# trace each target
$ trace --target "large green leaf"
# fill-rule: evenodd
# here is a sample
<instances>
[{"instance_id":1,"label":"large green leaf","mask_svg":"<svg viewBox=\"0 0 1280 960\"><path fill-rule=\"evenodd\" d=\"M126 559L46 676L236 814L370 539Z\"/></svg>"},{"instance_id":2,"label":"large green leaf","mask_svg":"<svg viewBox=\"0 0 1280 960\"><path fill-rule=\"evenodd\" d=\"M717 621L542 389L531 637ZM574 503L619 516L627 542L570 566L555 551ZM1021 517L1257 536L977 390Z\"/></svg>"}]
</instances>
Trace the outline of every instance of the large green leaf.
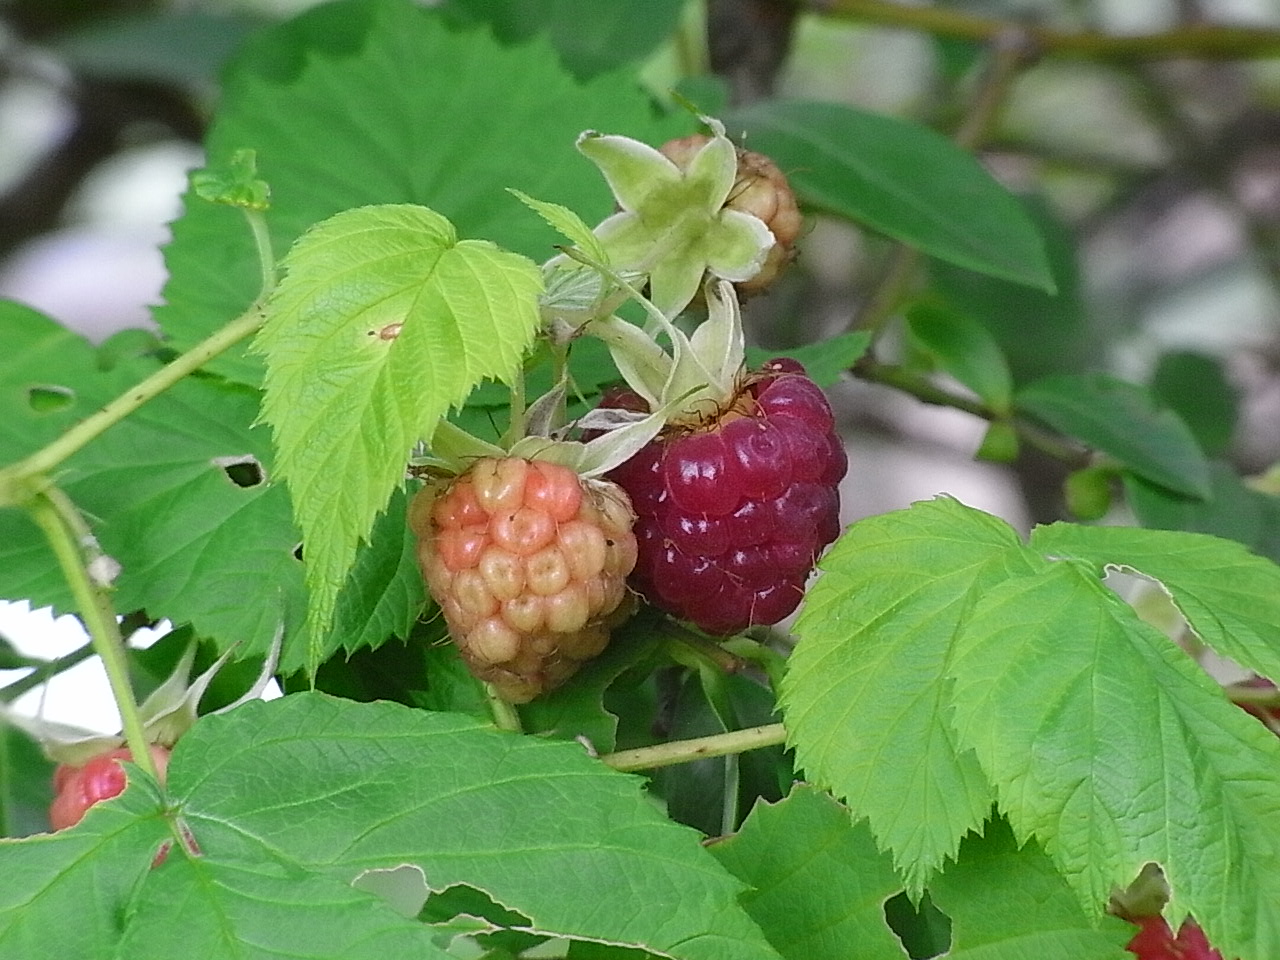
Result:
<instances>
[{"instance_id":1,"label":"large green leaf","mask_svg":"<svg viewBox=\"0 0 1280 960\"><path fill-rule=\"evenodd\" d=\"M1070 957L1076 960L1133 960L1123 947L1135 932L1132 925L1108 916L1096 923L1086 915L1065 880L1035 842L1019 845L1004 820L989 822L981 837L969 836L961 846L959 859L931 884L930 893L935 904L952 917L953 944L946 956L958 960L1025 960L1032 957Z\"/></svg>"},{"instance_id":2,"label":"large green leaf","mask_svg":"<svg viewBox=\"0 0 1280 960\"><path fill-rule=\"evenodd\" d=\"M287 484L304 544L304 560L310 597L308 620L314 638L327 635L337 598L362 542L404 475L404 466L415 443L429 439L449 406L460 404L483 378L509 380L519 375L522 357L538 330L541 275L534 263L482 241L458 240L449 221L425 207L401 204L358 208L335 215L303 234L285 259L286 275L266 305L266 320L254 345L268 360L262 416L273 427L277 471ZM314 668L325 651L317 641L308 655Z\"/></svg>"},{"instance_id":3,"label":"large green leaf","mask_svg":"<svg viewBox=\"0 0 1280 960\"><path fill-rule=\"evenodd\" d=\"M784 959L791 960L845 960L855 954L859 960L904 960L906 953L885 920L884 903L903 886L887 857L878 850L865 825L853 825L848 812L829 796L809 786L799 785L784 799L774 804L757 804L737 835L713 844L709 851L732 873L750 886L751 890L743 899L744 906Z\"/></svg>"},{"instance_id":4,"label":"large green leaf","mask_svg":"<svg viewBox=\"0 0 1280 960\"><path fill-rule=\"evenodd\" d=\"M1177 415L1170 410L1160 407L1147 389L1104 374L1063 374L1039 380L1021 389L1016 396L1016 407L1063 433L1114 457L1140 476L1190 497L1204 498L1211 494L1208 464L1193 435Z\"/></svg>"},{"instance_id":5,"label":"large green leaf","mask_svg":"<svg viewBox=\"0 0 1280 960\"><path fill-rule=\"evenodd\" d=\"M949 663L955 638L968 608L987 590L1012 572L1028 569L1017 534L1004 522L944 498L853 524L821 562L822 577L810 588L795 630L800 639L788 665L780 702L800 768L847 801L855 816L867 818L878 843L890 850L915 893L956 849L966 832L981 827L995 798L973 754L957 743L950 722Z\"/></svg>"},{"instance_id":6,"label":"large green leaf","mask_svg":"<svg viewBox=\"0 0 1280 960\"><path fill-rule=\"evenodd\" d=\"M96 806L76 829L32 841L0 843L0 872L24 882L0 885L0 952L7 956L173 957L176 933L158 930L162 919L186 936L178 953L209 958L288 955L349 960L405 943L412 921L397 922L371 898L347 886L364 872L408 865L420 869L432 891L465 883L528 919L532 932L637 946L680 960L773 960L777 956L735 900L743 887L702 849L695 833L666 821L642 795L640 780L603 767L578 745L499 733L470 718L417 711L387 703L355 704L316 694L300 694L203 719L178 743L169 768L170 802L202 852L194 862L175 849L160 868L150 869L151 856L168 833L161 799L138 782L119 800Z\"/></svg>"},{"instance_id":7,"label":"large green leaf","mask_svg":"<svg viewBox=\"0 0 1280 960\"><path fill-rule=\"evenodd\" d=\"M272 208L266 213L276 250L284 251L308 227L343 210L368 204L421 203L443 213L464 236L486 239L540 261L551 255L556 234L503 188L516 187L529 195L568 206L593 223L609 214L613 203L606 184L572 147L580 131L592 127L660 142L669 126L655 119L647 97L631 77L616 73L580 86L563 68L545 39L505 48L482 29L452 30L434 12L404 0L350 0L323 6L285 24L266 30L229 72L223 98L206 143L208 155L221 160L241 148L255 148L260 175L272 185ZM258 291L260 273L252 242L237 211L208 204L189 193L164 256L171 275L155 317L179 349L193 344L247 307ZM261 362L237 349L212 362L212 370L256 385L261 378Z\"/></svg>"},{"instance_id":8,"label":"large green leaf","mask_svg":"<svg viewBox=\"0 0 1280 960\"><path fill-rule=\"evenodd\" d=\"M1075 558L1100 568L1110 565L1158 579L1201 640L1222 654L1267 677L1280 678L1280 565L1251 553L1236 542L1202 534L1114 527L1091 527L1060 523L1036 529L1031 540L1032 547L1050 556Z\"/></svg>"},{"instance_id":9,"label":"large green leaf","mask_svg":"<svg viewBox=\"0 0 1280 960\"><path fill-rule=\"evenodd\" d=\"M834 103L767 101L735 112L725 119L730 130L745 130L748 147L770 155L785 171L800 197L810 204L854 220L938 258L972 270L1052 292L1053 286L1041 237L1019 202L987 173L975 158L936 132L916 124Z\"/></svg>"},{"instance_id":10,"label":"large green leaf","mask_svg":"<svg viewBox=\"0 0 1280 960\"><path fill-rule=\"evenodd\" d=\"M1172 889L1172 923L1191 910L1225 956L1264 960L1280 950L1280 740L1228 701L1210 677L1076 561L1044 562L1042 570L991 585L968 617L953 660L955 723L961 742L975 750L1020 841L1037 836L1088 910L1099 916L1115 888L1129 884L1148 861L1161 864Z\"/></svg>"}]
</instances>

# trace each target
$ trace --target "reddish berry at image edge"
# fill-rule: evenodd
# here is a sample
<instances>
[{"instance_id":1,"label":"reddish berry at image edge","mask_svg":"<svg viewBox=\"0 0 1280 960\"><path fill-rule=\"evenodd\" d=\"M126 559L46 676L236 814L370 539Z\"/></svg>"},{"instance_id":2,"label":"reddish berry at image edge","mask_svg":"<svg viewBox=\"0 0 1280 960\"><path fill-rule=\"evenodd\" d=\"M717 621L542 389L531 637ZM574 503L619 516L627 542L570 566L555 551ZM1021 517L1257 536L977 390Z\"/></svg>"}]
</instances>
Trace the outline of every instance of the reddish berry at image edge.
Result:
<instances>
[{"instance_id":1,"label":"reddish berry at image edge","mask_svg":"<svg viewBox=\"0 0 1280 960\"><path fill-rule=\"evenodd\" d=\"M797 361L780 357L751 376L731 400L703 420L674 422L662 435L608 475L630 495L637 517L638 560L630 582L652 604L713 634L729 634L753 625L776 623L796 609L819 553L840 534L838 484L847 471L847 457L826 397ZM643 410L644 402L629 390L607 394L600 405Z\"/></svg>"},{"instance_id":2,"label":"reddish berry at image edge","mask_svg":"<svg viewBox=\"0 0 1280 960\"><path fill-rule=\"evenodd\" d=\"M79 822L90 807L102 801L118 796L126 786L126 774L120 762L132 760L132 754L126 746L96 756L79 766L63 764L55 768L53 780L55 796L50 808L49 817L52 829L56 831L72 826ZM161 778L165 775L170 753L168 748L152 745L150 749L154 763Z\"/></svg>"}]
</instances>

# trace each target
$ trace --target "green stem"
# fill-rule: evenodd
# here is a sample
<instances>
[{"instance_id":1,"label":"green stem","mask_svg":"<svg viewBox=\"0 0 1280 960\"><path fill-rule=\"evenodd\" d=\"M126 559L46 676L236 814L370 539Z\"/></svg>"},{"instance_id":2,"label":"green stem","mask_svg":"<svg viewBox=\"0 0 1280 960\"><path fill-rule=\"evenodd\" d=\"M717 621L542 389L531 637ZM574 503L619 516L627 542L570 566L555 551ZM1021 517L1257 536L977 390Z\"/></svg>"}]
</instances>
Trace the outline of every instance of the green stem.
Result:
<instances>
[{"instance_id":1,"label":"green stem","mask_svg":"<svg viewBox=\"0 0 1280 960\"><path fill-rule=\"evenodd\" d=\"M121 717L124 733L134 762L152 778L159 779L140 714L130 686L124 644L112 606L103 586L94 582L75 531L84 526L74 505L57 490L50 486L27 504L33 518L43 531L57 559L64 578L71 590L81 618L91 638L93 648L102 661Z\"/></svg>"},{"instance_id":2,"label":"green stem","mask_svg":"<svg viewBox=\"0 0 1280 960\"><path fill-rule=\"evenodd\" d=\"M275 287L277 281L276 266L272 243L266 220L261 211L241 206L252 235L261 271L261 289L258 299L259 303L263 303Z\"/></svg>"},{"instance_id":3,"label":"green stem","mask_svg":"<svg viewBox=\"0 0 1280 960\"><path fill-rule=\"evenodd\" d=\"M1193 23L1157 33L1122 35L1111 35L1092 30L1070 31L985 17L939 7L908 5L890 0L826 0L811 5L817 13L884 26L924 31L935 35L988 43L1011 28L1024 31L1037 50L1044 54L1103 60L1128 60L1191 57L1206 60L1220 59L1231 60L1272 56L1280 51L1280 30Z\"/></svg>"},{"instance_id":4,"label":"green stem","mask_svg":"<svg viewBox=\"0 0 1280 960\"><path fill-rule=\"evenodd\" d=\"M5 480L22 482L48 473L108 429L236 343L257 331L264 319L259 302L255 302L247 311L203 341L131 388L30 456L0 471L0 490L8 489Z\"/></svg>"},{"instance_id":5,"label":"green stem","mask_svg":"<svg viewBox=\"0 0 1280 960\"><path fill-rule=\"evenodd\" d=\"M519 715L514 706L501 695L492 684L486 683L484 685L487 700L496 725L498 729L516 733L522 733L522 725Z\"/></svg>"},{"instance_id":6,"label":"green stem","mask_svg":"<svg viewBox=\"0 0 1280 960\"><path fill-rule=\"evenodd\" d=\"M673 765L710 757L722 756L785 743L786 731L782 724L771 724L693 739L673 741L649 747L621 751L601 756L600 761L619 771L631 772Z\"/></svg>"},{"instance_id":7,"label":"green stem","mask_svg":"<svg viewBox=\"0 0 1280 960\"><path fill-rule=\"evenodd\" d=\"M29 673L10 684L0 689L0 702L10 703L29 691L46 683L59 674L68 670L89 658L95 651L91 640L70 653L37 666Z\"/></svg>"},{"instance_id":8,"label":"green stem","mask_svg":"<svg viewBox=\"0 0 1280 960\"><path fill-rule=\"evenodd\" d=\"M1089 452L1022 418L1012 418L975 400L940 388L924 377L898 366L881 363L865 356L850 371L859 379L892 387L928 404L953 408L989 421L1004 420L1010 422L1020 438L1036 448L1074 468L1086 466L1090 463Z\"/></svg>"}]
</instances>

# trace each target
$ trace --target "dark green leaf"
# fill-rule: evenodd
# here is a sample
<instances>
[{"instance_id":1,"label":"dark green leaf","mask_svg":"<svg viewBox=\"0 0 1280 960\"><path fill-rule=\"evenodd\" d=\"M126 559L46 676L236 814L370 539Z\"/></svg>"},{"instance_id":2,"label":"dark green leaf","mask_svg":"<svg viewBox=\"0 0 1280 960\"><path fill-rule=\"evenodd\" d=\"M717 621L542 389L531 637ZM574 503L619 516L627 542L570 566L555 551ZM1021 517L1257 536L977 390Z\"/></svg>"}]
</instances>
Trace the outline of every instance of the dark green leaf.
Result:
<instances>
[{"instance_id":1,"label":"dark green leaf","mask_svg":"<svg viewBox=\"0 0 1280 960\"><path fill-rule=\"evenodd\" d=\"M1230 465L1219 462L1210 462L1211 495L1203 500L1182 497L1171 491L1132 475L1124 476L1126 495L1140 522L1146 527L1206 533L1235 540L1280 564L1280 497L1255 490L1245 484Z\"/></svg>"},{"instance_id":2,"label":"dark green leaf","mask_svg":"<svg viewBox=\"0 0 1280 960\"><path fill-rule=\"evenodd\" d=\"M593 8L587 16L578 0L449 0L443 11L462 20L488 22L503 42L521 42L538 34L547 34L569 69L579 78L587 78L646 56L676 29L684 6L683 0L615 0Z\"/></svg>"},{"instance_id":3,"label":"dark green leaf","mask_svg":"<svg viewBox=\"0 0 1280 960\"><path fill-rule=\"evenodd\" d=\"M1008 412L1012 391L1012 378L1000 347L991 334L979 323L961 314L927 304L920 304L910 309L907 318L907 329L913 343L943 370L974 392L989 407L1000 414Z\"/></svg>"},{"instance_id":4,"label":"dark green leaf","mask_svg":"<svg viewBox=\"0 0 1280 960\"><path fill-rule=\"evenodd\" d=\"M1204 498L1211 494L1208 465L1194 437L1176 413L1160 406L1146 388L1103 374L1064 374L1041 379L1022 388L1015 399L1018 409L1032 415L1058 431L1112 456L1141 477L1188 496Z\"/></svg>"},{"instance_id":5,"label":"dark green leaf","mask_svg":"<svg viewBox=\"0 0 1280 960\"><path fill-rule=\"evenodd\" d=\"M936 132L916 124L834 103L766 101L731 114L726 120L730 129L745 130L749 148L768 154L784 170L800 197L810 204L854 220L934 256L966 268L1048 291L1054 289L1040 233L1015 198L989 175L973 157Z\"/></svg>"},{"instance_id":6,"label":"dark green leaf","mask_svg":"<svg viewBox=\"0 0 1280 960\"><path fill-rule=\"evenodd\" d=\"M803 364L809 376L822 388L830 387L864 355L870 346L871 336L870 331L855 331L836 336L821 343L809 344L794 348L770 350L750 346L746 353L746 362L749 369L757 369L774 357L789 357Z\"/></svg>"},{"instance_id":7,"label":"dark green leaf","mask_svg":"<svg viewBox=\"0 0 1280 960\"><path fill-rule=\"evenodd\" d=\"M22 884L0 884L0 955L17 957L243 957L246 942L257 956L298 956L328 960L439 955L420 944L431 932L349 885L366 871L417 866L433 891L466 884L525 917L539 934L635 945L677 960L777 960L758 929L736 902L742 887L700 846L696 833L670 823L643 796L640 779L611 771L577 744L504 734L468 717L431 713L386 703L357 704L317 694L297 694L270 702L252 701L226 714L203 718L177 745L168 771L169 803L202 851L198 858L176 848L157 869L150 866L160 842L171 839L163 799L134 773L124 797L95 806L76 828L29 841L0 843L0 875L24 877Z\"/></svg>"},{"instance_id":8,"label":"dark green leaf","mask_svg":"<svg viewBox=\"0 0 1280 960\"><path fill-rule=\"evenodd\" d=\"M1235 390L1227 380L1220 361L1207 355L1184 351L1162 354L1152 379L1151 390L1158 399L1181 417L1206 453L1213 457L1222 455L1233 437L1238 413L1238 399Z\"/></svg>"},{"instance_id":9,"label":"dark green leaf","mask_svg":"<svg viewBox=\"0 0 1280 960\"><path fill-rule=\"evenodd\" d=\"M1050 860L1034 842L1021 846L1003 819L987 823L982 836L970 835L962 844L959 858L929 888L935 904L952 917L953 944L947 956L962 960L1023 960L1034 957L1071 957L1075 960L1134 960L1123 948L1134 932L1132 925L1108 916L1096 924L1084 914L1076 897Z\"/></svg>"},{"instance_id":10,"label":"dark green leaf","mask_svg":"<svg viewBox=\"0 0 1280 960\"><path fill-rule=\"evenodd\" d=\"M54 765L44 754L39 745L26 733L0 720L0 837L21 837L49 830L48 809L53 798L52 779Z\"/></svg>"},{"instance_id":11,"label":"dark green leaf","mask_svg":"<svg viewBox=\"0 0 1280 960\"><path fill-rule=\"evenodd\" d=\"M743 905L785 960L849 960L855 948L858 960L904 960L904 950L886 922L883 903L902 887L887 855L880 852L865 825L852 825L848 812L829 796L809 786L798 785L784 801L756 806L737 835L710 845L711 854L752 889L743 897Z\"/></svg>"},{"instance_id":12,"label":"dark green leaf","mask_svg":"<svg viewBox=\"0 0 1280 960\"><path fill-rule=\"evenodd\" d=\"M1058 294L1054 295L934 260L929 263L932 292L941 297L948 307L982 323L998 341L1019 384L1053 373L1075 371L1083 368L1090 356L1091 342L1082 300L1074 234L1046 202L1035 198L1022 198L1023 207L1045 239L1046 252Z\"/></svg>"}]
</instances>

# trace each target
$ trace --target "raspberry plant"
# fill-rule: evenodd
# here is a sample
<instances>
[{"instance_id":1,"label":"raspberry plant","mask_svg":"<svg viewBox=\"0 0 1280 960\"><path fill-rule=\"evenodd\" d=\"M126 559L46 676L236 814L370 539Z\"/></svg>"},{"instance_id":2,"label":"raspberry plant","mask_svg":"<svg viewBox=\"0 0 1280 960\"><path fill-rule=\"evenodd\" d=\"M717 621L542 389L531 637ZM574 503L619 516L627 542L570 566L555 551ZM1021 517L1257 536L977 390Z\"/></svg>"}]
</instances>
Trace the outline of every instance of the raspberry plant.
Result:
<instances>
[{"instance_id":1,"label":"raspberry plant","mask_svg":"<svg viewBox=\"0 0 1280 960\"><path fill-rule=\"evenodd\" d=\"M711 88L659 110L629 63L604 71L562 9L547 36L525 37L513 7L454 2L432 10L402 0L341 0L260 32L235 59L171 243L159 338L120 337L98 348L26 307L0 305L0 593L80 615L121 708L122 735L97 739L4 713L0 814L20 787L51 815L0 845L0 955L16 957L663 957L687 960L936 956L1121 958L1156 950L1268 960L1280 952L1280 742L1271 728L1280 663L1280 569L1270 529L1276 502L1206 456L1190 428L1142 386L1089 370L1015 378L999 340L957 291L956 274L1051 295L1058 280L1036 221L964 148L929 129L833 103L771 101L725 109ZM1066 494L1081 514L1102 515L1119 487L1141 526L1042 523L1027 534L947 494L840 526L838 495L876 466L846 454L825 388L850 375L979 416L989 423L980 455L1005 460L1030 443L1072 463ZM748 347L740 304L805 256L800 210L832 213L902 245L861 328L783 355ZM179 627L146 654L125 648L118 614L171 619ZM666 4L620 4L612 15L637 58ZM1118 569L1151 581L1167 627L1103 582ZM1257 678L1226 690L1186 651L1211 648ZM270 675L287 695L256 699Z\"/></svg>"}]
</instances>

